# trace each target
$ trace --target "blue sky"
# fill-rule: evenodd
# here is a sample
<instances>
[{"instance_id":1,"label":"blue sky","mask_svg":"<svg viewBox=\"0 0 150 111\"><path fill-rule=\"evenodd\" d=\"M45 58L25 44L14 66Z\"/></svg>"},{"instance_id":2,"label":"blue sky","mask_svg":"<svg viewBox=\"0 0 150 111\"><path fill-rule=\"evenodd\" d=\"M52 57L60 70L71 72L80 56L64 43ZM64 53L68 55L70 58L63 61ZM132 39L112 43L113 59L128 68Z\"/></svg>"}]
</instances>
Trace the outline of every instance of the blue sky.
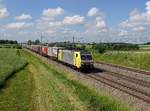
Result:
<instances>
[{"instance_id":1,"label":"blue sky","mask_svg":"<svg viewBox=\"0 0 150 111\"><path fill-rule=\"evenodd\" d=\"M137 0L99 0L5 0L5 2L13 16L18 15L23 12L27 13L31 13L35 18L38 18L44 9L49 8L55 8L59 6L71 13L85 15L88 11L89 9L93 7L97 7L98 9L106 14L107 18L107 20L110 26L115 26L120 22L128 17L129 13L135 8L136 8L142 11L145 11L145 4L147 0L141 0L137 2Z\"/></svg>"},{"instance_id":2,"label":"blue sky","mask_svg":"<svg viewBox=\"0 0 150 111\"><path fill-rule=\"evenodd\" d=\"M49 41L66 41L71 39L68 37L76 36L78 41L83 40L83 39L88 42L94 41L115 42L132 42L137 43L143 42L150 41L150 35L149 31L150 27L150 2L147 0L139 0L141 1L133 0L75 0L0 0L0 33L5 36L2 38L12 39L16 39L20 41L25 41L29 39L33 40L38 38L38 34L42 32L46 36Z\"/></svg>"}]
</instances>

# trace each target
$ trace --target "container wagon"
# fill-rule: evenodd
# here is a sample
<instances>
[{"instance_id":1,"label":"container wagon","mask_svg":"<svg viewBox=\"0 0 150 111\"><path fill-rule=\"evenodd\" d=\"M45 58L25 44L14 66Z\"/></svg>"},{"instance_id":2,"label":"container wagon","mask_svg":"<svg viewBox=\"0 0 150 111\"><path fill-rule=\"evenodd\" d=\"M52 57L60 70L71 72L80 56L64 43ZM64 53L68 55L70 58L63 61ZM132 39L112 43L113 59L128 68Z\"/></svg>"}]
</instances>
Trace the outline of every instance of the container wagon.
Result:
<instances>
[{"instance_id":1,"label":"container wagon","mask_svg":"<svg viewBox=\"0 0 150 111\"><path fill-rule=\"evenodd\" d=\"M44 56L48 56L48 47L47 46L43 46L42 49L42 55Z\"/></svg>"}]
</instances>

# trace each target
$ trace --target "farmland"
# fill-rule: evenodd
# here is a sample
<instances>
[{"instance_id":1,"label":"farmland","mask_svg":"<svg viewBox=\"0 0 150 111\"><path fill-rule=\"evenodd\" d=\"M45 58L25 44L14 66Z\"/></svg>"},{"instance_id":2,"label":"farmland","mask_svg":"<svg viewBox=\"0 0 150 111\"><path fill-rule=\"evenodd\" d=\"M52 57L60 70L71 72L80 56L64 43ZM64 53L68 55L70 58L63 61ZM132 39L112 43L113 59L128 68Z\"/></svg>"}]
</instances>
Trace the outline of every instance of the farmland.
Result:
<instances>
[{"instance_id":1,"label":"farmland","mask_svg":"<svg viewBox=\"0 0 150 111\"><path fill-rule=\"evenodd\" d=\"M15 110L24 111L28 110L35 111L50 111L48 110L57 111L93 111L97 110L104 111L111 111L115 110L122 111L129 111L129 110L126 106L122 105L114 99L110 99L110 97L103 95L102 95L87 87L86 87L78 81L74 80L70 78L62 71L58 71L55 67L51 65L47 65L37 58L33 56L27 52L23 51L21 51L21 55L28 63L27 67L21 71L17 73L6 82L6 87L2 88L0 94L0 110L7 111L17 111Z\"/></svg>"},{"instance_id":2,"label":"farmland","mask_svg":"<svg viewBox=\"0 0 150 111\"><path fill-rule=\"evenodd\" d=\"M146 51L109 51L103 54L100 54L95 52L94 54L93 52L94 59L97 61L103 61L111 63L120 65L130 67L141 69L146 70L150 70L150 52Z\"/></svg>"},{"instance_id":3,"label":"farmland","mask_svg":"<svg viewBox=\"0 0 150 111\"><path fill-rule=\"evenodd\" d=\"M26 65L26 61L18 55L20 53L15 49L7 49L3 48L1 49L0 50L0 86L4 84L5 80L10 76L22 68Z\"/></svg>"}]
</instances>

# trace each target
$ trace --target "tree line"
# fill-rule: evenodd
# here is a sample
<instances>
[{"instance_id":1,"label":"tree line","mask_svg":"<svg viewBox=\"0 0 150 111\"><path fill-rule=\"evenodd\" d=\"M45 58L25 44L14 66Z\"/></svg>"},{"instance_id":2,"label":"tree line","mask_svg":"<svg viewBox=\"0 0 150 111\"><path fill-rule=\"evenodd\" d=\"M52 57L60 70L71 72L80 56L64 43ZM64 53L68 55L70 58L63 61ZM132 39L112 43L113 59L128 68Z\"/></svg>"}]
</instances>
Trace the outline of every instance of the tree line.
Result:
<instances>
[{"instance_id":1,"label":"tree line","mask_svg":"<svg viewBox=\"0 0 150 111\"><path fill-rule=\"evenodd\" d=\"M17 44L19 43L15 40L0 40L0 44Z\"/></svg>"},{"instance_id":2,"label":"tree line","mask_svg":"<svg viewBox=\"0 0 150 111\"><path fill-rule=\"evenodd\" d=\"M93 44L92 48L96 50L100 53L102 53L106 51L107 50L121 50L125 51L134 50L139 50L139 45L137 44L121 43L98 43L96 44L97 43Z\"/></svg>"}]
</instances>

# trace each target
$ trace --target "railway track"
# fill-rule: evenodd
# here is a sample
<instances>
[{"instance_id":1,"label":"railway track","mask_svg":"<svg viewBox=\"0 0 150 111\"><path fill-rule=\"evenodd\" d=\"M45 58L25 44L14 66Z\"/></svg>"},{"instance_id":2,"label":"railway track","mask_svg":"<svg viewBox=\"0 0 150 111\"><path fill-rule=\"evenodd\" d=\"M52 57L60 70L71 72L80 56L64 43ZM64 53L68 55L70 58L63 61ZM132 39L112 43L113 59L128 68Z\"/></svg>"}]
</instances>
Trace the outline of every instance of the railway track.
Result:
<instances>
[{"instance_id":1,"label":"railway track","mask_svg":"<svg viewBox=\"0 0 150 111\"><path fill-rule=\"evenodd\" d=\"M141 70L133 68L131 68L127 67L114 64L103 62L99 61L95 61L95 63L109 66L110 67L119 68L120 69L129 71L142 74L142 75L146 75L150 76L150 71Z\"/></svg>"},{"instance_id":2,"label":"railway track","mask_svg":"<svg viewBox=\"0 0 150 111\"><path fill-rule=\"evenodd\" d=\"M122 83L117 81L114 79L113 79L106 77L102 76L95 74L97 75L93 74L89 74L89 75L86 76L93 79L94 79L107 85L119 90L124 92L137 98L144 101L145 102L150 103L150 95L149 91L146 91L139 88L132 86L134 85L130 86L130 85L126 83Z\"/></svg>"},{"instance_id":3,"label":"railway track","mask_svg":"<svg viewBox=\"0 0 150 111\"><path fill-rule=\"evenodd\" d=\"M96 62L96 64L100 64L100 66L104 67L101 69L107 70L105 74L101 75L89 75L90 77L106 84L110 86L120 90L131 95L144 101L145 102L150 103L150 72L148 71L139 70L132 68L125 67L112 64L103 62Z\"/></svg>"},{"instance_id":4,"label":"railway track","mask_svg":"<svg viewBox=\"0 0 150 111\"><path fill-rule=\"evenodd\" d=\"M150 88L150 82L139 79L132 77L126 76L128 75L123 75L116 73L111 72L107 72L107 74L117 77L119 77L120 78L134 83L145 87Z\"/></svg>"}]
</instances>

